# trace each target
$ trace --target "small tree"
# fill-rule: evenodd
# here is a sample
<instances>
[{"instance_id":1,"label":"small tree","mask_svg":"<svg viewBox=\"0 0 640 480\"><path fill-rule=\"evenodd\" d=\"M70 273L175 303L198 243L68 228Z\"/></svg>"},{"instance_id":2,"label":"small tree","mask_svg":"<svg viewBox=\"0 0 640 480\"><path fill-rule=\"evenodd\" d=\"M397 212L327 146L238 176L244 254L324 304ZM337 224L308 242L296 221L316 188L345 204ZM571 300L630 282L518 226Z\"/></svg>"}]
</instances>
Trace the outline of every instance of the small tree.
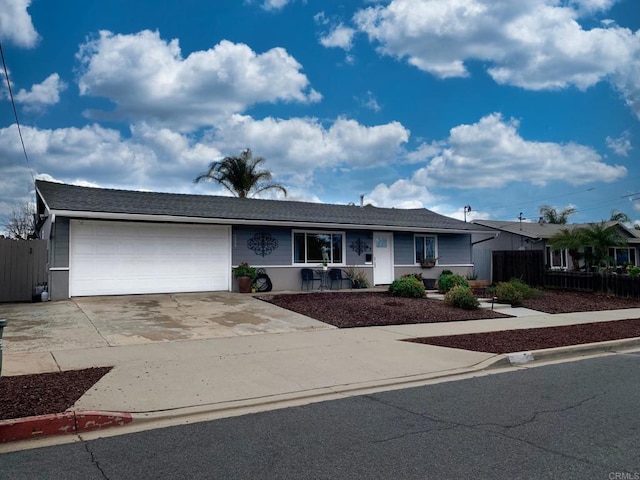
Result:
<instances>
[{"instance_id":1,"label":"small tree","mask_svg":"<svg viewBox=\"0 0 640 480\"><path fill-rule=\"evenodd\" d=\"M568 207L563 209L559 211L554 207L547 205L543 205L539 207L540 218L541 216L543 223L558 224L566 224L569 217L577 212L577 209L573 207Z\"/></svg>"},{"instance_id":2,"label":"small tree","mask_svg":"<svg viewBox=\"0 0 640 480\"><path fill-rule=\"evenodd\" d=\"M35 206L32 204L27 202L20 206L15 208L6 218L2 226L10 238L21 240L26 240L32 236L35 232Z\"/></svg>"},{"instance_id":3,"label":"small tree","mask_svg":"<svg viewBox=\"0 0 640 480\"><path fill-rule=\"evenodd\" d=\"M572 260L573 268L575 271L579 270L579 261L583 254L579 251L585 244L585 235L582 228L563 228L549 239L549 246L555 251L566 249L568 252Z\"/></svg>"},{"instance_id":4,"label":"small tree","mask_svg":"<svg viewBox=\"0 0 640 480\"><path fill-rule=\"evenodd\" d=\"M613 259L609 254L609 248L621 247L627 245L626 241L619 233L616 225L607 226L604 221L599 223L592 223L583 229L584 235L584 244L592 247L593 252L591 259L594 265L601 267L608 267Z\"/></svg>"},{"instance_id":5,"label":"small tree","mask_svg":"<svg viewBox=\"0 0 640 480\"><path fill-rule=\"evenodd\" d=\"M267 190L280 190L286 197L287 193L286 188L280 184L272 182L272 176L271 171L259 169L259 166L266 161L263 157L253 157L252 153L250 149L246 149L240 153L239 157L225 157L222 161L213 162L209 165L209 169L195 178L194 183L198 183L202 181L212 181L220 184L238 197L245 198Z\"/></svg>"}]
</instances>

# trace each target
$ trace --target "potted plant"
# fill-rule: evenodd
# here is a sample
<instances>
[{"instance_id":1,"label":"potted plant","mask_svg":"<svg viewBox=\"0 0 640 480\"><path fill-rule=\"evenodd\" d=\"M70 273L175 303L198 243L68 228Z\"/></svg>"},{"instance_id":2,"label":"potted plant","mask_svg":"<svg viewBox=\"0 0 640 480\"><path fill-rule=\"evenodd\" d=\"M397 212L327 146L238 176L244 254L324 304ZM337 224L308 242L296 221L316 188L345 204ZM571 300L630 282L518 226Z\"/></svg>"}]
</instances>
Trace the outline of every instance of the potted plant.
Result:
<instances>
[{"instance_id":1,"label":"potted plant","mask_svg":"<svg viewBox=\"0 0 640 480\"><path fill-rule=\"evenodd\" d=\"M321 247L322 253L322 267L325 272L328 268L328 258L329 260L328 251L328 247L324 246Z\"/></svg>"},{"instance_id":2,"label":"potted plant","mask_svg":"<svg viewBox=\"0 0 640 480\"><path fill-rule=\"evenodd\" d=\"M424 257L420 262L421 269L422 268L431 268L435 266L437 261L437 257Z\"/></svg>"},{"instance_id":3,"label":"potted plant","mask_svg":"<svg viewBox=\"0 0 640 480\"><path fill-rule=\"evenodd\" d=\"M238 280L238 287L240 293L250 293L253 282L256 277L257 273L256 268L250 266L247 262L243 262L237 267L233 269L234 275Z\"/></svg>"}]
</instances>

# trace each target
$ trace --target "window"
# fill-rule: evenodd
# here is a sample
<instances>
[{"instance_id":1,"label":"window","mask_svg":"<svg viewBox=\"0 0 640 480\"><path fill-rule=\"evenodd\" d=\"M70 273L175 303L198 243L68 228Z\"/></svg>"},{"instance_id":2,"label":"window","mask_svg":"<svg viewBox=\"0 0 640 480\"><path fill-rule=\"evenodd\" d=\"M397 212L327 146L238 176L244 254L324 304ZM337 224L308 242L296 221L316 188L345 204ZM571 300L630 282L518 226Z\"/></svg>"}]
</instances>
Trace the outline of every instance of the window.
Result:
<instances>
[{"instance_id":1,"label":"window","mask_svg":"<svg viewBox=\"0 0 640 480\"><path fill-rule=\"evenodd\" d=\"M345 236L343 233L326 232L294 232L294 263L298 264L321 263L326 259L327 263L332 264L343 264L343 243Z\"/></svg>"},{"instance_id":2,"label":"window","mask_svg":"<svg viewBox=\"0 0 640 480\"><path fill-rule=\"evenodd\" d=\"M437 237L433 236L428 236L416 235L415 238L415 263L421 263L425 259L437 259Z\"/></svg>"},{"instance_id":3,"label":"window","mask_svg":"<svg viewBox=\"0 0 640 480\"><path fill-rule=\"evenodd\" d=\"M627 264L636 265L636 252L635 248L609 248L609 255L615 263L615 266L622 266L626 263Z\"/></svg>"},{"instance_id":4,"label":"window","mask_svg":"<svg viewBox=\"0 0 640 480\"><path fill-rule=\"evenodd\" d=\"M567 252L565 249L561 250L553 250L550 246L546 246L546 263L549 268L554 269L567 269Z\"/></svg>"}]
</instances>

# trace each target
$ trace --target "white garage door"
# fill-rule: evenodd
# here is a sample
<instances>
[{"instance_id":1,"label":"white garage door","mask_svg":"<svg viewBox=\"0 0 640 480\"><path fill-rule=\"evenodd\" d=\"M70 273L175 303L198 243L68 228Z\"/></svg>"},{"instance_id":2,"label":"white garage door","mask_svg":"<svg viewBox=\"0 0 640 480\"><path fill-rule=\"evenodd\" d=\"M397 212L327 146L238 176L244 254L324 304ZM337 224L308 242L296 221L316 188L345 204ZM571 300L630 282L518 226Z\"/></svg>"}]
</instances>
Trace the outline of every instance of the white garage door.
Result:
<instances>
[{"instance_id":1,"label":"white garage door","mask_svg":"<svg viewBox=\"0 0 640 480\"><path fill-rule=\"evenodd\" d=\"M229 227L203 225L167 224L132 222L112 222L85 220L72 220L70 232L70 296L160 293L229 290L231 273Z\"/></svg>"}]
</instances>

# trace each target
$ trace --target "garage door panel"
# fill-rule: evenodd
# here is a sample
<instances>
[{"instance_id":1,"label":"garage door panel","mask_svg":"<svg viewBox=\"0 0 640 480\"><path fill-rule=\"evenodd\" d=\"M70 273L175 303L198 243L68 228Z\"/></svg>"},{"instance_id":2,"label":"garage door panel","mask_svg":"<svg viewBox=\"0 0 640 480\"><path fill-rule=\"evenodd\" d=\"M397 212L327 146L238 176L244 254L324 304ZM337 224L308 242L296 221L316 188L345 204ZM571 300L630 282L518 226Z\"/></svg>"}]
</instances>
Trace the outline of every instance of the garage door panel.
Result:
<instances>
[{"instance_id":1,"label":"garage door panel","mask_svg":"<svg viewBox=\"0 0 640 480\"><path fill-rule=\"evenodd\" d=\"M95 295L228 290L230 282L229 239L228 227L203 225L165 224L150 224L125 222L75 221L71 221L70 292L71 296Z\"/></svg>"}]
</instances>

